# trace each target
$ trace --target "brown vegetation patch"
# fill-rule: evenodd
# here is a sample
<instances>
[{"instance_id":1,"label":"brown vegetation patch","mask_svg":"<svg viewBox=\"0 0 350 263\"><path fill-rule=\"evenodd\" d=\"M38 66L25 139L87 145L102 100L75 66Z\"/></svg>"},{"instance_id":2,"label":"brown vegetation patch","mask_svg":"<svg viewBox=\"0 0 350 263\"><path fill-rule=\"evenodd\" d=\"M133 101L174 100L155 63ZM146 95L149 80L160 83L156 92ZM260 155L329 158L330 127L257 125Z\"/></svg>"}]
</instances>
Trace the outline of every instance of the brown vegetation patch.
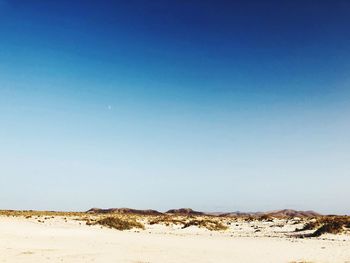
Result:
<instances>
[{"instance_id":1,"label":"brown vegetation patch","mask_svg":"<svg viewBox=\"0 0 350 263\"><path fill-rule=\"evenodd\" d=\"M134 228L143 229L144 229L144 225L137 221L133 219L124 219L117 217L107 217L96 221L94 224L96 224L109 227L109 228L113 228L119 230L129 230Z\"/></svg>"},{"instance_id":2,"label":"brown vegetation patch","mask_svg":"<svg viewBox=\"0 0 350 263\"><path fill-rule=\"evenodd\" d=\"M149 221L150 226L151 225L158 224L162 224L167 226L174 225L181 225L183 229L192 226L196 226L201 228L205 228L212 231L217 231L224 230L228 229L228 226L224 225L221 221L222 220L216 220L211 217L184 216L172 216L166 215L168 216L161 216L153 218Z\"/></svg>"},{"instance_id":3,"label":"brown vegetation patch","mask_svg":"<svg viewBox=\"0 0 350 263\"><path fill-rule=\"evenodd\" d=\"M196 226L200 227L205 228L211 231L221 231L226 230L229 228L220 222L215 220L210 220L206 219L202 220L193 219L195 220L190 220L190 221L184 224L183 229L191 226Z\"/></svg>"},{"instance_id":4,"label":"brown vegetation patch","mask_svg":"<svg viewBox=\"0 0 350 263\"><path fill-rule=\"evenodd\" d=\"M159 224L163 224L167 226L174 225L183 225L186 223L186 219L180 217L168 216L160 216L158 217L152 218L149 222L150 225Z\"/></svg>"}]
</instances>

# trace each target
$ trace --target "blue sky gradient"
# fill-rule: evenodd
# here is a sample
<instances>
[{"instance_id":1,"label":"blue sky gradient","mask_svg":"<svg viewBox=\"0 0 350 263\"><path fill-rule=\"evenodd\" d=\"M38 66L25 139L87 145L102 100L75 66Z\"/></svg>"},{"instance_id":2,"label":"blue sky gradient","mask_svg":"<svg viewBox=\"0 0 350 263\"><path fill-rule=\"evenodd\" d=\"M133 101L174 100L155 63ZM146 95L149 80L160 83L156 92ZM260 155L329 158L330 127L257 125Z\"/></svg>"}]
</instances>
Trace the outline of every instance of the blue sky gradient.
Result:
<instances>
[{"instance_id":1,"label":"blue sky gradient","mask_svg":"<svg viewBox=\"0 0 350 263\"><path fill-rule=\"evenodd\" d=\"M285 208L312 209L325 213L350 213L348 202L350 198L350 117L350 1L82 1L35 1L0 0L0 182L2 186L0 207L12 209L86 210L92 207L124 207L166 209L176 207L188 207L208 211L258 211Z\"/></svg>"}]
</instances>

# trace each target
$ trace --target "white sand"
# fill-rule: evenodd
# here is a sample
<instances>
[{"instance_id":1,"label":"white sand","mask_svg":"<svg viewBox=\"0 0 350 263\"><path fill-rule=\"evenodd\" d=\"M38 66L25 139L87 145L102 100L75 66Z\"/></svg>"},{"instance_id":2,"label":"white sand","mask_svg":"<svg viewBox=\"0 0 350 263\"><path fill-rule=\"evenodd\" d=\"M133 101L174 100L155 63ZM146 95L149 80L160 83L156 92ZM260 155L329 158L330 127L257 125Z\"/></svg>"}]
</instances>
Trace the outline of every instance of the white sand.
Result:
<instances>
[{"instance_id":1,"label":"white sand","mask_svg":"<svg viewBox=\"0 0 350 263\"><path fill-rule=\"evenodd\" d=\"M0 217L0 262L132 262L136 263L155 262L273 262L350 262L350 239L346 237L338 237L334 240L310 239L294 239L283 237L239 237L229 233L217 233L195 228L181 230L167 231L167 228L157 225L143 231L120 231L81 224L77 221L71 220L66 221L58 217L40 223L33 219L6 217Z\"/></svg>"}]
</instances>

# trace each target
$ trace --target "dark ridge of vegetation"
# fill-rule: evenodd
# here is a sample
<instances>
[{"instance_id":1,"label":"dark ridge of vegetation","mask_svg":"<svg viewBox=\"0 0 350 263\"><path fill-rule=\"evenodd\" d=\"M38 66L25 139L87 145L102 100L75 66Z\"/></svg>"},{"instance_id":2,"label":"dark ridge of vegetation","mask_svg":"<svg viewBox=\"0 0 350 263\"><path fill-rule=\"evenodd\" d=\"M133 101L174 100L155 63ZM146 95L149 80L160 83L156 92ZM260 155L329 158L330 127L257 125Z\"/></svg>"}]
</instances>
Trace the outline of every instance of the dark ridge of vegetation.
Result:
<instances>
[{"instance_id":1,"label":"dark ridge of vegetation","mask_svg":"<svg viewBox=\"0 0 350 263\"><path fill-rule=\"evenodd\" d=\"M144 229L144 225L137 221L132 219L123 219L116 217L106 217L95 222L94 224L96 225L96 224L119 230L129 230L134 228L143 229Z\"/></svg>"},{"instance_id":2,"label":"dark ridge of vegetation","mask_svg":"<svg viewBox=\"0 0 350 263\"><path fill-rule=\"evenodd\" d=\"M337 234L343 232L343 226L342 222L330 222L323 225L310 235L310 237L317 237L321 236L321 235L326 233Z\"/></svg>"},{"instance_id":3,"label":"dark ridge of vegetation","mask_svg":"<svg viewBox=\"0 0 350 263\"><path fill-rule=\"evenodd\" d=\"M45 211L25 210L0 210L0 215L2 216L6 216L19 217L21 216L29 218L33 216L39 216L37 217L44 216L81 216L85 214L84 212L78 212L50 211Z\"/></svg>"},{"instance_id":4,"label":"dark ridge of vegetation","mask_svg":"<svg viewBox=\"0 0 350 263\"><path fill-rule=\"evenodd\" d=\"M309 230L316 230L312 233L308 234L302 234L297 237L318 237L325 233L336 234L344 232L345 230L350 228L350 217L346 216L324 216L313 220L315 221L307 222L301 229L297 229L294 231L299 232Z\"/></svg>"}]
</instances>

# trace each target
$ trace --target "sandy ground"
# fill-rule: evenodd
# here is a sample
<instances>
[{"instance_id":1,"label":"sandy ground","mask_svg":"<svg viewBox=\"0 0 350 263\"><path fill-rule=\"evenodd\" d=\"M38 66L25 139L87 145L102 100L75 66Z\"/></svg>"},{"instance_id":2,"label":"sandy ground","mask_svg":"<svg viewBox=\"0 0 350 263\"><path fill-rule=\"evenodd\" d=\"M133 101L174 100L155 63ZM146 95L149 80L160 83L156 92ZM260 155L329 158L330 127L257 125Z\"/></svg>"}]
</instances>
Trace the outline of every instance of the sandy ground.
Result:
<instances>
[{"instance_id":1,"label":"sandy ground","mask_svg":"<svg viewBox=\"0 0 350 263\"><path fill-rule=\"evenodd\" d=\"M208 231L194 227L188 229L171 231L160 225L153 226L140 231L133 230L127 231L121 231L93 226L88 226L81 222L75 220L56 217L41 223L33 219L26 219L22 217L0 217L0 262L131 262L135 263L156 262L277 262L350 262L350 240L349 236L321 239L300 239L283 237L249 236L237 236L229 232L221 233Z\"/></svg>"}]
</instances>

